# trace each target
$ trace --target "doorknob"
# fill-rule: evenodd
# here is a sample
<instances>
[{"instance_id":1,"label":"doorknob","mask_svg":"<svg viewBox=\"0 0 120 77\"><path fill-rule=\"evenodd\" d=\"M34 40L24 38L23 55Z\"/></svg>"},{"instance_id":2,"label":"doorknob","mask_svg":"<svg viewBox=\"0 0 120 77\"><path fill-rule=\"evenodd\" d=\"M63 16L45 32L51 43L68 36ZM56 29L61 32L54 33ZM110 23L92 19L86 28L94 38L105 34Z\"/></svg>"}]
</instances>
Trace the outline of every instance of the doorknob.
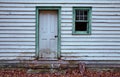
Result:
<instances>
[{"instance_id":1,"label":"doorknob","mask_svg":"<svg viewBox=\"0 0 120 77\"><path fill-rule=\"evenodd\" d=\"M57 38L59 36L55 35L54 37Z\"/></svg>"}]
</instances>

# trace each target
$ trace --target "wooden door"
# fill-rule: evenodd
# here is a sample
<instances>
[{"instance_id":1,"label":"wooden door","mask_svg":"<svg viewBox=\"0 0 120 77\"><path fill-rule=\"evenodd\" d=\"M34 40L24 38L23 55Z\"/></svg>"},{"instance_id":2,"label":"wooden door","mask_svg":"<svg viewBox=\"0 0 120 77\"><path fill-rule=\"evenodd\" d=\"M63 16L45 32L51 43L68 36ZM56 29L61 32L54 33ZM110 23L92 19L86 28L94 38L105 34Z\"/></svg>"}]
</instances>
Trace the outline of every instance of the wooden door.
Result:
<instances>
[{"instance_id":1,"label":"wooden door","mask_svg":"<svg viewBox=\"0 0 120 77\"><path fill-rule=\"evenodd\" d=\"M57 11L40 11L39 18L39 50L40 48L39 54L40 52L39 56L42 58L56 58L57 56L57 38L58 40L57 35L57 18L58 20L57 15Z\"/></svg>"}]
</instances>

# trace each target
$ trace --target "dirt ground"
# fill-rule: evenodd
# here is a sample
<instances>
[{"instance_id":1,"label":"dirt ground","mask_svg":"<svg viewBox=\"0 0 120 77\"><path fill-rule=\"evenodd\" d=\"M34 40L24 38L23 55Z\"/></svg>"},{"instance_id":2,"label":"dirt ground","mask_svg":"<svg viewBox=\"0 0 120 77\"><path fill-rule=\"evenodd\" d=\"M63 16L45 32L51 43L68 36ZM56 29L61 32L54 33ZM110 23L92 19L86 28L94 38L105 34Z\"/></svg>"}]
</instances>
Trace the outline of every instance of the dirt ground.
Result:
<instances>
[{"instance_id":1,"label":"dirt ground","mask_svg":"<svg viewBox=\"0 0 120 77\"><path fill-rule=\"evenodd\" d=\"M18 68L1 68L0 71L0 77L120 77L120 71L114 71L106 70L108 71L104 70L100 71L101 70L97 71L89 69L85 70L83 71L85 72L82 72L78 69L69 69L56 71L52 69L51 68L48 72L47 70L49 69L43 70L41 72L41 69L32 69Z\"/></svg>"}]
</instances>

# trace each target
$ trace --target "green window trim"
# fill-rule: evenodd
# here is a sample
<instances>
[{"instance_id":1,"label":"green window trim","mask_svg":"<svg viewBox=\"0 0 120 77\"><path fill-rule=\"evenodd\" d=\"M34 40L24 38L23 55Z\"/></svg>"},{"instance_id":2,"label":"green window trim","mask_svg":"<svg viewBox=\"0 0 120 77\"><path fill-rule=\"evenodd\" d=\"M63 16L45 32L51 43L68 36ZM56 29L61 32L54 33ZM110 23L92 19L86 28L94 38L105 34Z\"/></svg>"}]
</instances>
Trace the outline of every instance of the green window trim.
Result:
<instances>
[{"instance_id":1,"label":"green window trim","mask_svg":"<svg viewBox=\"0 0 120 77\"><path fill-rule=\"evenodd\" d=\"M80 34L81 35L84 34L82 35L87 35L91 34L91 16L92 8L90 7L73 7L73 23L72 34L75 35L79 34L78 35ZM81 21L77 20L76 19L76 10L85 11L87 11L87 20L79 20ZM77 22L87 22L87 30L85 31L76 31L75 29L76 25L74 24Z\"/></svg>"},{"instance_id":2,"label":"green window trim","mask_svg":"<svg viewBox=\"0 0 120 77\"><path fill-rule=\"evenodd\" d=\"M57 28L58 32L58 38L57 42L58 40L57 47L57 58L60 58L61 50L61 7L57 6L54 7L50 6L36 6L36 29L35 42L35 54L36 52L35 58L38 59L39 59L39 10L57 10L58 12L58 22L57 20L58 24L58 30Z\"/></svg>"}]
</instances>

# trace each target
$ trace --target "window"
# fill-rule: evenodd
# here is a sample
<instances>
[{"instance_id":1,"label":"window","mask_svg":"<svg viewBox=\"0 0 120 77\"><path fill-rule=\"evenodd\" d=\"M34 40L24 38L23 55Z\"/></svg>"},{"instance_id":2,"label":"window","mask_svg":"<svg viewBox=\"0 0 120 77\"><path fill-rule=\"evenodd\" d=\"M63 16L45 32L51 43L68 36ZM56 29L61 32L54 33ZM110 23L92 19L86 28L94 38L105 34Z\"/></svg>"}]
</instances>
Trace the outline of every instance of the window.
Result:
<instances>
[{"instance_id":1,"label":"window","mask_svg":"<svg viewBox=\"0 0 120 77\"><path fill-rule=\"evenodd\" d=\"M85 8L81 7L83 8L79 7L81 8L74 7L73 10L73 34L90 34L91 32L90 33L91 29L91 8Z\"/></svg>"}]
</instances>

